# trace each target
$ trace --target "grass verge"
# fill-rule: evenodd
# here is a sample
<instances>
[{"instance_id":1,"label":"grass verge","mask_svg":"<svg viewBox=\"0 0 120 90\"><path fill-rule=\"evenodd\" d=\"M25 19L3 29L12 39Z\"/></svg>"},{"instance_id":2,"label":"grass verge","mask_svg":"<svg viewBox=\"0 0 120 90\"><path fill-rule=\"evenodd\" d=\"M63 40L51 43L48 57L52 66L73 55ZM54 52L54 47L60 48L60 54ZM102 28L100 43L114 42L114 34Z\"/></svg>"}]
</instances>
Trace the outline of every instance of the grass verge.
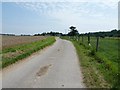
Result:
<instances>
[{"instance_id":1,"label":"grass verge","mask_svg":"<svg viewBox=\"0 0 120 90\"><path fill-rule=\"evenodd\" d=\"M115 64L102 57L99 56L99 53L96 53L95 50L94 50L89 47L84 47L86 46L81 43L76 41L77 40L70 39L67 37L63 37L63 39L66 39L71 41L74 45L76 49L80 62L81 68L82 66L82 71L84 78L84 83L85 83L87 87L92 88L119 88L118 79L118 68L116 68Z\"/></svg>"},{"instance_id":2,"label":"grass verge","mask_svg":"<svg viewBox=\"0 0 120 90\"><path fill-rule=\"evenodd\" d=\"M3 50L2 51L2 58L1 63L2 61L2 66L1 67L3 68L18 61L18 60L22 60L22 59L27 57L31 55L31 54L40 50L47 46L48 46L54 43L55 41L55 37L48 37L48 38L38 41L27 44L18 45L13 47L7 48Z\"/></svg>"}]
</instances>

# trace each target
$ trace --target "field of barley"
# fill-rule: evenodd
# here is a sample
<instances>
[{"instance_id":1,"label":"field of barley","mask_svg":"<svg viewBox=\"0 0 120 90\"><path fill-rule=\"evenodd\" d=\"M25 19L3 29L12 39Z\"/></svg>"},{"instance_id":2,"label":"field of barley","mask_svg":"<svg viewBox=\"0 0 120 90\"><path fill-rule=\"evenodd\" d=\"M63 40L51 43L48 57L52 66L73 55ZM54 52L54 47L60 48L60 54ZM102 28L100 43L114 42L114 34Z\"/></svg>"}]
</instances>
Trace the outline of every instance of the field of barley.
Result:
<instances>
[{"instance_id":1,"label":"field of barley","mask_svg":"<svg viewBox=\"0 0 120 90\"><path fill-rule=\"evenodd\" d=\"M2 39L2 51L0 53L2 56L2 58L1 63L2 63L1 67L3 67L3 68L11 64L17 62L15 61L22 60L24 58L28 57L29 56L33 53L39 50L44 48L45 47L54 43L55 42L55 38L53 37L36 36L35 36L3 36Z\"/></svg>"},{"instance_id":2,"label":"field of barley","mask_svg":"<svg viewBox=\"0 0 120 90\"><path fill-rule=\"evenodd\" d=\"M3 49L6 48L17 45L22 44L24 44L33 42L41 40L47 37L41 36L2 36L2 47Z\"/></svg>"}]
</instances>

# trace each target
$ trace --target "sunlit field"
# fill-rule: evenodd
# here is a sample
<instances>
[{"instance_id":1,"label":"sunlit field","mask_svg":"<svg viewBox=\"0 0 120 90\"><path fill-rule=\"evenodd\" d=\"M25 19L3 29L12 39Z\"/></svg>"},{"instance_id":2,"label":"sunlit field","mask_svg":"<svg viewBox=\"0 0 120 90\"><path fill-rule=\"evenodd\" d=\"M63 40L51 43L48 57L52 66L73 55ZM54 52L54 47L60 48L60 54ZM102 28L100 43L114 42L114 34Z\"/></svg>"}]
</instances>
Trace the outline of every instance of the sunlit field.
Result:
<instances>
[{"instance_id":1,"label":"sunlit field","mask_svg":"<svg viewBox=\"0 0 120 90\"><path fill-rule=\"evenodd\" d=\"M17 61L27 57L28 56L29 56L33 53L41 49L42 49L47 46L53 44L51 43L55 42L55 38L53 37L49 37L33 36L18 36L20 37L16 36L4 36L2 39L3 44L2 47L3 47L2 50L1 55L2 53L2 67L5 67L11 64L16 62Z\"/></svg>"},{"instance_id":2,"label":"sunlit field","mask_svg":"<svg viewBox=\"0 0 120 90\"><path fill-rule=\"evenodd\" d=\"M72 41L75 46L77 50L78 56L79 54L80 60L82 65L81 65L84 69L83 71L86 79L85 78L85 83L86 81L88 87L115 87L119 85L117 85L118 81L118 61L119 63L118 56L118 42L119 38L99 38L98 50L96 53L96 44L97 38L95 37L90 37L90 44L88 44L88 37L84 36L82 41L82 37L78 38L74 37L62 37L62 38ZM104 82L107 84L105 84L103 82L100 77L102 77L99 75L103 75L103 79L107 82ZM93 80L89 81L86 80L89 80L90 80L91 76ZM103 83L101 84L99 83ZM89 76L86 76L87 75Z\"/></svg>"}]
</instances>

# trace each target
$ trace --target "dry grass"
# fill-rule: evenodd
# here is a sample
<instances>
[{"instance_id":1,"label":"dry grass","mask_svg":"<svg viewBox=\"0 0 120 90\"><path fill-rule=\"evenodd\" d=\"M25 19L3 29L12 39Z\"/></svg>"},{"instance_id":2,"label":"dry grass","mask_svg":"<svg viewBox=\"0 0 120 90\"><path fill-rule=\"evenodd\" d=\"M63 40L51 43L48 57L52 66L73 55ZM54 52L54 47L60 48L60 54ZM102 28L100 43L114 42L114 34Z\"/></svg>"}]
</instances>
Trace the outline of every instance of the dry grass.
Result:
<instances>
[{"instance_id":1,"label":"dry grass","mask_svg":"<svg viewBox=\"0 0 120 90\"><path fill-rule=\"evenodd\" d=\"M3 44L2 53L1 51L0 55L2 55L2 67L5 67L16 62L16 61L21 60L24 58L25 58L31 55L31 54L40 50L47 46L48 46L54 43L55 42L55 38L54 37L50 37L34 36L18 36L20 37L16 36L18 37L14 36L3 36L3 41L2 39Z\"/></svg>"},{"instance_id":2,"label":"dry grass","mask_svg":"<svg viewBox=\"0 0 120 90\"><path fill-rule=\"evenodd\" d=\"M17 45L22 44L30 43L33 42L41 40L45 38L44 36L2 36L2 47L3 49L6 48Z\"/></svg>"}]
</instances>

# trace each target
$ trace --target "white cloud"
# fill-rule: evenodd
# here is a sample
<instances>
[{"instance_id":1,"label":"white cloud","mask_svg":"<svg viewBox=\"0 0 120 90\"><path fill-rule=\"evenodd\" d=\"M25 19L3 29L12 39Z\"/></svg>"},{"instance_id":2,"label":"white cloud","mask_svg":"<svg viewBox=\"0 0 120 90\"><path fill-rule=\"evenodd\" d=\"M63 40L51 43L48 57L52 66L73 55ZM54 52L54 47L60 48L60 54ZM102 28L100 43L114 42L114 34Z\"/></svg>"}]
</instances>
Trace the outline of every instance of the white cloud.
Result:
<instances>
[{"instance_id":1,"label":"white cloud","mask_svg":"<svg viewBox=\"0 0 120 90\"><path fill-rule=\"evenodd\" d=\"M23 6L27 8L37 12L39 14L45 14L50 17L55 18L62 22L64 24L68 24L66 25L72 24L77 25L82 22L83 23L88 23L85 21L83 21L88 19L85 19L86 17L96 19L104 19L109 18L110 14L112 18L111 12L113 15L113 11L116 11L117 7L117 1L119 0L113 0L115 1L109 0L110 1L106 0L94 0L87 2L89 0L84 0L84 2L33 2L25 3L27 2L23 3L16 3L19 4L21 6ZM92 23L96 23L96 21L95 20L90 20L94 22ZM104 11L106 10L113 10L109 12L108 11ZM117 14L118 13L114 14L117 15ZM117 20L117 17L116 18ZM113 19L114 21L114 18Z\"/></svg>"},{"instance_id":2,"label":"white cloud","mask_svg":"<svg viewBox=\"0 0 120 90\"><path fill-rule=\"evenodd\" d=\"M117 23L117 17L113 17L113 14L117 15L117 13L113 13L113 12L117 10L117 4L118 0L90 0L92 1L84 0L64 0L60 1L56 0L52 0L53 2L46 0L39 0L39 2L32 2L33 0L29 0L29 2L23 2L20 0L21 2L16 2L20 7L25 8L29 10L35 11L38 14L43 14L58 21L60 24L61 25L66 26L67 28L71 25L75 25L80 30L84 32L85 28L87 30L96 30L105 28L106 29L111 29L112 27L116 27ZM108 17L110 16L114 18L112 18ZM106 10L110 10L109 12ZM37 0L34 0L35 1ZM63 1L65 2L62 2Z\"/></svg>"},{"instance_id":3,"label":"white cloud","mask_svg":"<svg viewBox=\"0 0 120 90\"><path fill-rule=\"evenodd\" d=\"M84 2L27 2L21 3L17 2L17 4L21 6L34 11L38 13L39 14L48 14L52 15L52 14L61 12L65 14L66 13L68 13L68 11L73 14L74 12L74 14L78 14L80 17L81 15L86 16L84 15L95 17L101 17L107 15L106 12L108 12L103 10L110 9L115 9L113 10L117 9L117 3L115 2L107 2L107 3L104 1L100 1L102 2L88 2L90 3ZM98 1L100 0L96 0Z\"/></svg>"},{"instance_id":4,"label":"white cloud","mask_svg":"<svg viewBox=\"0 0 120 90\"><path fill-rule=\"evenodd\" d=\"M12 2L10 1L15 2L17 1L18 2L118 2L120 0L1 0L4 2Z\"/></svg>"}]
</instances>

